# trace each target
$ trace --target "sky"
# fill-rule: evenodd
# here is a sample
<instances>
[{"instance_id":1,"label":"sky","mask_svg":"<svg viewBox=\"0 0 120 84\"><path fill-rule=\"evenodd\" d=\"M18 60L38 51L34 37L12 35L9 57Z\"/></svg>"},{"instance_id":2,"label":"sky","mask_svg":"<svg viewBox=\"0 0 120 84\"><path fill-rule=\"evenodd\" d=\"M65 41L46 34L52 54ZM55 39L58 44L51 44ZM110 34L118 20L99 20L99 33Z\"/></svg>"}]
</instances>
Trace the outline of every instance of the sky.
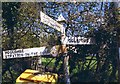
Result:
<instances>
[{"instance_id":1,"label":"sky","mask_svg":"<svg viewBox=\"0 0 120 84\"><path fill-rule=\"evenodd\" d=\"M104 5L105 3L103 2L101 3L99 2L99 3L94 3L96 5L90 9L89 7L92 4L89 2L88 3L83 3L82 4L81 3L77 5L74 5L74 3L67 2L68 5L65 6L55 7L55 8L48 8L45 10L47 15L49 16L55 20L58 19L59 15L62 14L66 20L66 21L69 21L69 18L71 18L68 16L68 12L64 11L66 7L66 9L68 9L69 12L70 12L70 14L76 15L78 12L81 12L84 11L85 9L87 9L91 15L95 15L95 16L104 16ZM75 34L79 34L80 35L80 30L82 33L85 33L88 32L89 28L91 28L93 26L93 23L92 22L89 22L88 24L81 24L81 22L83 22L84 18L82 16L88 13L87 12L82 13L82 15L79 16L75 19L72 20L73 24L72 24L72 27L74 27L71 32L71 29L68 28L69 29L67 32L69 32L68 35L71 35L71 33L74 30L78 29L79 30L74 32L74 36ZM54 5L55 5L53 2L48 2L47 5L50 6L50 7ZM102 6L102 10L101 10L101 4L103 4L103 6ZM89 26L91 25L91 27L88 27L88 24L89 24ZM100 20L98 20L100 24ZM71 24L68 25L71 26ZM66 27L66 24L65 27ZM109 5L109 4L108 4Z\"/></svg>"}]
</instances>

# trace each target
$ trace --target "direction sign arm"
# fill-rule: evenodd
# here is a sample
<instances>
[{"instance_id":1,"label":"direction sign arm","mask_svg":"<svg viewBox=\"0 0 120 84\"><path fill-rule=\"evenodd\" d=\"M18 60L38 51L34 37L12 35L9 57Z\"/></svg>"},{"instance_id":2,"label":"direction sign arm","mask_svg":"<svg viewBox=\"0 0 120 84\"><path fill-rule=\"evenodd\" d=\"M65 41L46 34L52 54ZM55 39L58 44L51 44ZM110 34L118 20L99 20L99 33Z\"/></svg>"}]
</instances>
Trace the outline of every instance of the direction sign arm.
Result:
<instances>
[{"instance_id":1,"label":"direction sign arm","mask_svg":"<svg viewBox=\"0 0 120 84\"><path fill-rule=\"evenodd\" d=\"M62 25L60 24L59 23L48 16L41 11L40 14L41 22L59 31L60 33L61 31L61 29Z\"/></svg>"}]
</instances>

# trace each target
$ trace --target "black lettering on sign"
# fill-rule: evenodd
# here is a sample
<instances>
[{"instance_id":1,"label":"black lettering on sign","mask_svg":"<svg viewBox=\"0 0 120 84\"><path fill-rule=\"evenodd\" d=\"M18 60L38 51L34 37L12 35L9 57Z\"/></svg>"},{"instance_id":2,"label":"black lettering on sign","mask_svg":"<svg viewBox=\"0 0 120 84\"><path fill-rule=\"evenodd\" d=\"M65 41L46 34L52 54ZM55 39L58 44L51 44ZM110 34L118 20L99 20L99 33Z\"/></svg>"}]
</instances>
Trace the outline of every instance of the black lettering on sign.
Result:
<instances>
[{"instance_id":1,"label":"black lettering on sign","mask_svg":"<svg viewBox=\"0 0 120 84\"><path fill-rule=\"evenodd\" d=\"M26 56L29 56L29 53L25 53Z\"/></svg>"},{"instance_id":2,"label":"black lettering on sign","mask_svg":"<svg viewBox=\"0 0 120 84\"><path fill-rule=\"evenodd\" d=\"M17 54L18 58L20 55L21 54Z\"/></svg>"},{"instance_id":3,"label":"black lettering on sign","mask_svg":"<svg viewBox=\"0 0 120 84\"><path fill-rule=\"evenodd\" d=\"M9 57L12 57L12 55L9 55Z\"/></svg>"},{"instance_id":4,"label":"black lettering on sign","mask_svg":"<svg viewBox=\"0 0 120 84\"><path fill-rule=\"evenodd\" d=\"M80 42L78 36L77 39L77 43L79 43Z\"/></svg>"},{"instance_id":5,"label":"black lettering on sign","mask_svg":"<svg viewBox=\"0 0 120 84\"><path fill-rule=\"evenodd\" d=\"M15 50L8 51L11 53L9 54L11 54L15 52Z\"/></svg>"},{"instance_id":6,"label":"black lettering on sign","mask_svg":"<svg viewBox=\"0 0 120 84\"><path fill-rule=\"evenodd\" d=\"M31 55L33 55L33 52L31 52Z\"/></svg>"},{"instance_id":7,"label":"black lettering on sign","mask_svg":"<svg viewBox=\"0 0 120 84\"><path fill-rule=\"evenodd\" d=\"M9 54L9 52L7 51L5 51L5 54Z\"/></svg>"},{"instance_id":8,"label":"black lettering on sign","mask_svg":"<svg viewBox=\"0 0 120 84\"><path fill-rule=\"evenodd\" d=\"M75 39L71 38L71 42L74 42L74 40Z\"/></svg>"},{"instance_id":9,"label":"black lettering on sign","mask_svg":"<svg viewBox=\"0 0 120 84\"><path fill-rule=\"evenodd\" d=\"M77 39L78 39L76 36L76 43L78 43Z\"/></svg>"},{"instance_id":10,"label":"black lettering on sign","mask_svg":"<svg viewBox=\"0 0 120 84\"><path fill-rule=\"evenodd\" d=\"M68 37L68 42L70 42L70 39Z\"/></svg>"},{"instance_id":11,"label":"black lettering on sign","mask_svg":"<svg viewBox=\"0 0 120 84\"><path fill-rule=\"evenodd\" d=\"M7 54L7 58L10 58L9 54L8 56Z\"/></svg>"},{"instance_id":12,"label":"black lettering on sign","mask_svg":"<svg viewBox=\"0 0 120 84\"><path fill-rule=\"evenodd\" d=\"M73 39L74 44L76 41L75 40L75 36Z\"/></svg>"},{"instance_id":13,"label":"black lettering on sign","mask_svg":"<svg viewBox=\"0 0 120 84\"><path fill-rule=\"evenodd\" d=\"M81 41L83 42L87 42L87 39L86 38Z\"/></svg>"},{"instance_id":14,"label":"black lettering on sign","mask_svg":"<svg viewBox=\"0 0 120 84\"><path fill-rule=\"evenodd\" d=\"M68 39L69 43L73 42L75 41L71 38L73 37L69 37Z\"/></svg>"},{"instance_id":15,"label":"black lettering on sign","mask_svg":"<svg viewBox=\"0 0 120 84\"><path fill-rule=\"evenodd\" d=\"M23 57L23 54L20 55Z\"/></svg>"},{"instance_id":16,"label":"black lettering on sign","mask_svg":"<svg viewBox=\"0 0 120 84\"><path fill-rule=\"evenodd\" d=\"M34 52L34 55L37 55L37 52Z\"/></svg>"},{"instance_id":17,"label":"black lettering on sign","mask_svg":"<svg viewBox=\"0 0 120 84\"><path fill-rule=\"evenodd\" d=\"M7 55L5 55L6 60L7 59Z\"/></svg>"},{"instance_id":18,"label":"black lettering on sign","mask_svg":"<svg viewBox=\"0 0 120 84\"><path fill-rule=\"evenodd\" d=\"M14 57L16 57L16 54L14 54Z\"/></svg>"}]
</instances>

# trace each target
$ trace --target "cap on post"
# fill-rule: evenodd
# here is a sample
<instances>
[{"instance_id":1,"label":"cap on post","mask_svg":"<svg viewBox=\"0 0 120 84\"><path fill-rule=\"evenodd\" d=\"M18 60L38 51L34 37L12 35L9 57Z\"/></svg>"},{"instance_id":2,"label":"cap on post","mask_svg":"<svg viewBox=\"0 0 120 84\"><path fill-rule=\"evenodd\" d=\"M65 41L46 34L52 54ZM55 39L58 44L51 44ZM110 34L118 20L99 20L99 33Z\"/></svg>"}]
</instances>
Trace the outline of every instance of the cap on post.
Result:
<instances>
[{"instance_id":1,"label":"cap on post","mask_svg":"<svg viewBox=\"0 0 120 84\"><path fill-rule=\"evenodd\" d=\"M57 20L57 22L66 22L66 21L62 14L60 14Z\"/></svg>"}]
</instances>

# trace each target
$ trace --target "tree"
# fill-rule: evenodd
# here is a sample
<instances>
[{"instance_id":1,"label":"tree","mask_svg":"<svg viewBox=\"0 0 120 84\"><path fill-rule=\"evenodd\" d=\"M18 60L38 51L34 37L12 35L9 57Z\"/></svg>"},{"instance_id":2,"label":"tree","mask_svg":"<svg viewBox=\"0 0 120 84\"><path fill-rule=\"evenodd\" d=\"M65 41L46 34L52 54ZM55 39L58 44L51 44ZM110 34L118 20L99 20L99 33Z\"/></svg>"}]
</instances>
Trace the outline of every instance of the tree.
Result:
<instances>
[{"instance_id":1,"label":"tree","mask_svg":"<svg viewBox=\"0 0 120 84\"><path fill-rule=\"evenodd\" d=\"M14 49L14 27L17 22L17 18L18 10L20 4L18 3L9 3L5 2L7 3L3 3L2 8L3 12L2 15L4 22L3 21L3 26L5 26L7 34L7 38L9 39L7 44L8 44L5 49L5 47L4 46L3 50L6 49ZM7 71L5 70L8 70L11 76L13 82L13 77L11 72L10 69L11 63L10 65L10 60L9 60L5 62L2 62L6 64L5 67L3 65L3 70L2 74L3 74Z\"/></svg>"},{"instance_id":2,"label":"tree","mask_svg":"<svg viewBox=\"0 0 120 84\"><path fill-rule=\"evenodd\" d=\"M77 36L94 37L96 41L96 42L95 46L71 46L69 54L71 58L70 63L70 71L72 75L71 76L71 81L79 81L77 82L86 81L107 82L112 81L116 81L117 78L116 77L117 68L116 63L116 57L114 57L116 50L116 45L114 27L114 22L115 20L113 16L115 14L112 12L112 3L89 3L91 2L85 3L70 3L72 2L64 3L56 3L52 2L50 3L46 3L44 11L45 11L47 15L48 15L54 19L56 19L58 15L62 12L62 13L65 17L67 21L67 24L65 24L66 28L67 36ZM110 52L113 51L114 49L114 52ZM77 52L77 53L74 52L78 51ZM89 60L86 59L89 58ZM87 76L90 75L90 77ZM93 62L94 59L94 64ZM109 71L104 71L107 70ZM84 76L83 74L84 72Z\"/></svg>"},{"instance_id":3,"label":"tree","mask_svg":"<svg viewBox=\"0 0 120 84\"><path fill-rule=\"evenodd\" d=\"M118 62L118 82L120 82L120 65L119 54L120 54L118 50L119 50L120 43L119 45L120 39L119 41L120 37L120 27L119 29L120 25L119 26L120 22L120 14L119 16L120 10L119 11L120 5L120 3L118 2L114 2L113 4L115 12L114 10L114 16L115 22L114 27L115 25L115 31L117 34L116 35L116 39L117 43L116 41L117 47L117 51L116 58Z\"/></svg>"}]
</instances>

